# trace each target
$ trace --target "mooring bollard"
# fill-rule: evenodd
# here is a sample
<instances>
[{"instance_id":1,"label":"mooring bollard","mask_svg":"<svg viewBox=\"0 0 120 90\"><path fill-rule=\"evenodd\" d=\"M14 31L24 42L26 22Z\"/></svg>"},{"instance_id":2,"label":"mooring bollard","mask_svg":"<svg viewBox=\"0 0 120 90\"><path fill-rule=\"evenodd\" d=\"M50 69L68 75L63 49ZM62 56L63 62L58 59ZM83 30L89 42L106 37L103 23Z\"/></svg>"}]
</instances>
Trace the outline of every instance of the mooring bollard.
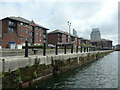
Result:
<instances>
[{"instance_id":1,"label":"mooring bollard","mask_svg":"<svg viewBox=\"0 0 120 90\"><path fill-rule=\"evenodd\" d=\"M84 53L86 51L86 47L84 47Z\"/></svg>"},{"instance_id":2,"label":"mooring bollard","mask_svg":"<svg viewBox=\"0 0 120 90\"><path fill-rule=\"evenodd\" d=\"M66 54L66 45L64 45L64 54Z\"/></svg>"},{"instance_id":3,"label":"mooring bollard","mask_svg":"<svg viewBox=\"0 0 120 90\"><path fill-rule=\"evenodd\" d=\"M71 47L71 53L73 53L73 44Z\"/></svg>"},{"instance_id":4,"label":"mooring bollard","mask_svg":"<svg viewBox=\"0 0 120 90\"><path fill-rule=\"evenodd\" d=\"M81 52L82 54L82 45L80 50Z\"/></svg>"},{"instance_id":5,"label":"mooring bollard","mask_svg":"<svg viewBox=\"0 0 120 90\"><path fill-rule=\"evenodd\" d=\"M78 46L76 46L76 53L78 53Z\"/></svg>"},{"instance_id":6,"label":"mooring bollard","mask_svg":"<svg viewBox=\"0 0 120 90\"><path fill-rule=\"evenodd\" d=\"M46 43L44 43L43 48L43 56L47 55L46 54Z\"/></svg>"},{"instance_id":7,"label":"mooring bollard","mask_svg":"<svg viewBox=\"0 0 120 90\"><path fill-rule=\"evenodd\" d=\"M28 41L26 41L25 44L25 57L28 57Z\"/></svg>"},{"instance_id":8,"label":"mooring bollard","mask_svg":"<svg viewBox=\"0 0 120 90\"><path fill-rule=\"evenodd\" d=\"M88 51L88 46L87 48L87 53Z\"/></svg>"},{"instance_id":9,"label":"mooring bollard","mask_svg":"<svg viewBox=\"0 0 120 90\"><path fill-rule=\"evenodd\" d=\"M56 55L58 55L58 45L56 43L55 54Z\"/></svg>"},{"instance_id":10,"label":"mooring bollard","mask_svg":"<svg viewBox=\"0 0 120 90\"><path fill-rule=\"evenodd\" d=\"M5 68L5 59L2 59L3 63L2 61L2 70L4 74Z\"/></svg>"}]
</instances>

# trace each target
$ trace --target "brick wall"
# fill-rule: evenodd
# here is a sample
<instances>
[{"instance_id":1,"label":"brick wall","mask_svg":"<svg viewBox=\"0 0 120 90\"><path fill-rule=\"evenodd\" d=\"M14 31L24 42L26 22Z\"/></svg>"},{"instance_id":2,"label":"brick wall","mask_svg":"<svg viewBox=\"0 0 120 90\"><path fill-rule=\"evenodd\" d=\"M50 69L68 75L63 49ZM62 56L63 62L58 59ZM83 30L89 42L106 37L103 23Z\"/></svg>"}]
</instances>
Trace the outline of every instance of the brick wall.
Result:
<instances>
[{"instance_id":1,"label":"brick wall","mask_svg":"<svg viewBox=\"0 0 120 90\"><path fill-rule=\"evenodd\" d=\"M8 34L2 37L2 43L1 41L2 47L6 48L7 47L8 47L9 42L12 41L13 41L17 44L21 44L22 41L21 40L15 33L11 32L8 32L10 33L6 33Z\"/></svg>"},{"instance_id":2,"label":"brick wall","mask_svg":"<svg viewBox=\"0 0 120 90\"><path fill-rule=\"evenodd\" d=\"M48 34L48 44L51 44L56 45L58 42L58 34Z\"/></svg>"},{"instance_id":3,"label":"brick wall","mask_svg":"<svg viewBox=\"0 0 120 90\"><path fill-rule=\"evenodd\" d=\"M44 29L41 28L37 26L37 27L36 29L36 25L33 21L29 23L26 23L20 24L21 22L13 20L6 18L8 19L3 19L2 22L2 27L1 29L3 38L0 40L0 43L4 48L7 47L8 43L11 41L17 42L15 43L17 44L21 44L25 43L26 39L28 42L28 43L32 44L32 37L34 38L33 40L34 40L34 44L43 44L44 40L45 36L46 37L43 32L44 32ZM10 20L11 21L15 23L15 24L14 28L13 26L9 26L8 24ZM13 29L14 30L10 32L9 30L8 32L8 29L9 27ZM33 33L33 30L34 30L34 37L31 35L33 35L32 31ZM32 29L31 28L32 25L34 28L34 29Z\"/></svg>"},{"instance_id":4,"label":"brick wall","mask_svg":"<svg viewBox=\"0 0 120 90\"><path fill-rule=\"evenodd\" d=\"M35 28L35 34L34 32L35 36L34 34L35 38L34 36L35 44L43 44L44 42L44 38L43 29L41 28Z\"/></svg>"},{"instance_id":5,"label":"brick wall","mask_svg":"<svg viewBox=\"0 0 120 90\"><path fill-rule=\"evenodd\" d=\"M65 43L66 43L66 35L64 34L62 34L62 42Z\"/></svg>"}]
</instances>

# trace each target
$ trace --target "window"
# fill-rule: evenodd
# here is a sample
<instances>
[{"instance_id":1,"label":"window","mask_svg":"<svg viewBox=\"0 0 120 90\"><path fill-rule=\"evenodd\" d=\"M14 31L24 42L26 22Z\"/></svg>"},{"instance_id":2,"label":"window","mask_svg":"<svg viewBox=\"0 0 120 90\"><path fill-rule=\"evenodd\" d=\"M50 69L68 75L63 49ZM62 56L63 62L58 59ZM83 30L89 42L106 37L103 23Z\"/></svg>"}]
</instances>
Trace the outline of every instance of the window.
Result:
<instances>
[{"instance_id":1,"label":"window","mask_svg":"<svg viewBox=\"0 0 120 90\"><path fill-rule=\"evenodd\" d=\"M32 32L30 32L31 37L32 36Z\"/></svg>"},{"instance_id":2,"label":"window","mask_svg":"<svg viewBox=\"0 0 120 90\"><path fill-rule=\"evenodd\" d=\"M42 33L44 31L41 27L40 30Z\"/></svg>"},{"instance_id":3,"label":"window","mask_svg":"<svg viewBox=\"0 0 120 90\"><path fill-rule=\"evenodd\" d=\"M30 33L28 32L30 31L26 31L26 34Z\"/></svg>"},{"instance_id":4,"label":"window","mask_svg":"<svg viewBox=\"0 0 120 90\"><path fill-rule=\"evenodd\" d=\"M28 37L26 37L27 42L28 41Z\"/></svg>"},{"instance_id":5,"label":"window","mask_svg":"<svg viewBox=\"0 0 120 90\"><path fill-rule=\"evenodd\" d=\"M39 29L37 26L36 29Z\"/></svg>"},{"instance_id":6,"label":"window","mask_svg":"<svg viewBox=\"0 0 120 90\"><path fill-rule=\"evenodd\" d=\"M30 38L31 44L33 42L32 38L31 40Z\"/></svg>"},{"instance_id":7,"label":"window","mask_svg":"<svg viewBox=\"0 0 120 90\"><path fill-rule=\"evenodd\" d=\"M45 30L43 32L46 36L46 30Z\"/></svg>"},{"instance_id":8,"label":"window","mask_svg":"<svg viewBox=\"0 0 120 90\"><path fill-rule=\"evenodd\" d=\"M22 35L21 38L20 36L21 40L23 39Z\"/></svg>"},{"instance_id":9,"label":"window","mask_svg":"<svg viewBox=\"0 0 120 90\"><path fill-rule=\"evenodd\" d=\"M13 32L13 28L10 28L9 26L8 30L9 32Z\"/></svg>"},{"instance_id":10,"label":"window","mask_svg":"<svg viewBox=\"0 0 120 90\"><path fill-rule=\"evenodd\" d=\"M9 25L12 26L15 24L11 21L9 21Z\"/></svg>"},{"instance_id":11,"label":"window","mask_svg":"<svg viewBox=\"0 0 120 90\"><path fill-rule=\"evenodd\" d=\"M20 23L20 25L23 25L23 23Z\"/></svg>"},{"instance_id":12,"label":"window","mask_svg":"<svg viewBox=\"0 0 120 90\"><path fill-rule=\"evenodd\" d=\"M33 28L34 27L30 26L30 29L33 30Z\"/></svg>"},{"instance_id":13,"label":"window","mask_svg":"<svg viewBox=\"0 0 120 90\"><path fill-rule=\"evenodd\" d=\"M40 42L42 42L42 39L40 39Z\"/></svg>"},{"instance_id":14,"label":"window","mask_svg":"<svg viewBox=\"0 0 120 90\"><path fill-rule=\"evenodd\" d=\"M28 27L30 26L26 24L25 26Z\"/></svg>"},{"instance_id":15,"label":"window","mask_svg":"<svg viewBox=\"0 0 120 90\"><path fill-rule=\"evenodd\" d=\"M21 32L23 32L22 28L20 31Z\"/></svg>"},{"instance_id":16,"label":"window","mask_svg":"<svg viewBox=\"0 0 120 90\"><path fill-rule=\"evenodd\" d=\"M38 33L35 34L38 35Z\"/></svg>"},{"instance_id":17,"label":"window","mask_svg":"<svg viewBox=\"0 0 120 90\"><path fill-rule=\"evenodd\" d=\"M40 35L41 36L42 36L41 32Z\"/></svg>"},{"instance_id":18,"label":"window","mask_svg":"<svg viewBox=\"0 0 120 90\"><path fill-rule=\"evenodd\" d=\"M35 40L38 41L38 39Z\"/></svg>"},{"instance_id":19,"label":"window","mask_svg":"<svg viewBox=\"0 0 120 90\"><path fill-rule=\"evenodd\" d=\"M46 39L46 35L42 36L45 38L43 39Z\"/></svg>"}]
</instances>

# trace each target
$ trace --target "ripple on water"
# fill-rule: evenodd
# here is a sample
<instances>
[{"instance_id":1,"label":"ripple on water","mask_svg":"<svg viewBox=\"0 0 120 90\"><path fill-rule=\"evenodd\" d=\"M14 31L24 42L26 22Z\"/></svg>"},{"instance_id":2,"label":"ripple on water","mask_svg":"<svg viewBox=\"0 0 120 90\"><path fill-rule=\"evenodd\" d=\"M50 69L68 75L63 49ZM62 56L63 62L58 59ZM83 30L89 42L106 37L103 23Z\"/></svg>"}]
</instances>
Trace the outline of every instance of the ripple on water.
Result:
<instances>
[{"instance_id":1,"label":"ripple on water","mask_svg":"<svg viewBox=\"0 0 120 90\"><path fill-rule=\"evenodd\" d=\"M68 72L59 75L58 79L54 79L52 78L47 81L47 80L42 82L42 83L37 84L36 87L42 87L39 85L43 85L43 87L46 87L50 88L50 87L54 89L59 88L117 88L118 86L118 66L116 57L118 57L116 53L118 52L114 52L106 56L91 64L86 67L85 67L82 69L78 68L73 70L73 71L71 70L68 74ZM59 79L60 77L61 79L61 80Z\"/></svg>"}]
</instances>

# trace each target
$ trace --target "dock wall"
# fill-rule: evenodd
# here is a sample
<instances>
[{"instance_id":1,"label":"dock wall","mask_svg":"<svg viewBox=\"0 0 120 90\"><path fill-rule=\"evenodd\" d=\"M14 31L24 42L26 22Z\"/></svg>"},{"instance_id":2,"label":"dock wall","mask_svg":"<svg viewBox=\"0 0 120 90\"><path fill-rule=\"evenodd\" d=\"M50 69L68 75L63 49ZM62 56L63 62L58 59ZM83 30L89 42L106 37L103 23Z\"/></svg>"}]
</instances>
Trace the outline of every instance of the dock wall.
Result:
<instances>
[{"instance_id":1,"label":"dock wall","mask_svg":"<svg viewBox=\"0 0 120 90\"><path fill-rule=\"evenodd\" d=\"M53 76L66 71L74 68L79 67L92 62L99 59L100 58L112 52L113 51L110 50L106 51L96 51L92 52L80 53L66 54L56 55L42 56L36 55L30 56L26 58L23 56L19 56L9 57L1 58L0 63L2 65L2 69L0 75L2 78L2 87L5 88L20 88L27 87L31 85L37 81L39 80L43 80L49 78L47 77Z\"/></svg>"}]
</instances>

